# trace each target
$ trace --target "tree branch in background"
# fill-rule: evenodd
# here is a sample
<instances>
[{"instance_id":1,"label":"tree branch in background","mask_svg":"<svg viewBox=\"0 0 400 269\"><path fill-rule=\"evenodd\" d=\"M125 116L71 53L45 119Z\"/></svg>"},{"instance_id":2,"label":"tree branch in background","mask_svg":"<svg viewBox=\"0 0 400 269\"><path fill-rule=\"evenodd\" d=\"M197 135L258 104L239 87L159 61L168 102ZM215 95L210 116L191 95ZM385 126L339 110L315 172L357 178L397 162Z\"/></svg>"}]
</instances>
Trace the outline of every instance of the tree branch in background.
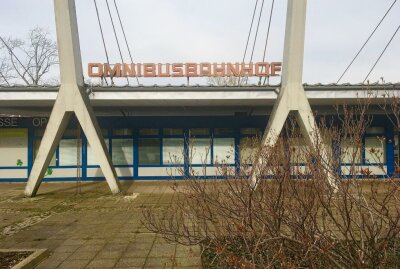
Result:
<instances>
[{"instance_id":1,"label":"tree branch in background","mask_svg":"<svg viewBox=\"0 0 400 269\"><path fill-rule=\"evenodd\" d=\"M42 28L36 27L28 32L28 37L25 41L18 38L11 38L3 39L5 43L0 49L1 53L1 64L7 67L7 73L0 69L2 79L6 84L11 85L11 80L15 83L21 81L27 85L39 85L44 83L44 79L54 65L58 64L57 43L49 37L49 33Z\"/></svg>"},{"instance_id":2,"label":"tree branch in background","mask_svg":"<svg viewBox=\"0 0 400 269\"><path fill-rule=\"evenodd\" d=\"M231 76L229 77L209 77L207 80L208 85L217 86L235 86L239 85L239 79L240 78Z\"/></svg>"},{"instance_id":3,"label":"tree branch in background","mask_svg":"<svg viewBox=\"0 0 400 269\"><path fill-rule=\"evenodd\" d=\"M0 85L3 84L10 86L10 80L13 78L11 74L11 69L12 69L8 61L6 56L0 56ZM1 52L4 48L4 44L0 44L0 50Z\"/></svg>"}]
</instances>

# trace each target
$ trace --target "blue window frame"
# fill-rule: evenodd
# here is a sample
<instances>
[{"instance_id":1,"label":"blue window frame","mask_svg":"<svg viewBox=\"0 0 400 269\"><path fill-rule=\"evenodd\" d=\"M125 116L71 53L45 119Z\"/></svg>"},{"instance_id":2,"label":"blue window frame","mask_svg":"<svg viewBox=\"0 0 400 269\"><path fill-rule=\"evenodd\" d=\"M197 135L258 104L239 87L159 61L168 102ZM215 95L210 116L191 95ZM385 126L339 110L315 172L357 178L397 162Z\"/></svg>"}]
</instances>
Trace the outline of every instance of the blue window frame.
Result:
<instances>
[{"instance_id":1,"label":"blue window frame","mask_svg":"<svg viewBox=\"0 0 400 269\"><path fill-rule=\"evenodd\" d=\"M366 132L363 138L363 165L382 165L386 164L386 134L385 127L379 126L375 126L373 127L367 128Z\"/></svg>"},{"instance_id":2,"label":"blue window frame","mask_svg":"<svg viewBox=\"0 0 400 269\"><path fill-rule=\"evenodd\" d=\"M190 164L188 158L190 137L198 139L205 138L209 146L209 159L205 165L213 167L218 154L217 143L218 139L229 138L230 143L234 139L236 163L240 164L240 145L246 139L261 135L259 129L265 126L267 118L255 116L249 117L213 117L195 117L184 116L180 117L98 117L100 126L107 129L109 150L116 167L133 167L134 171L133 177L138 178L138 167L154 167L185 166L186 172ZM385 162L392 174L399 162L399 132L392 129L391 124L375 115L374 120L375 125L385 126L385 129L375 129L372 134L367 132L362 140L363 144L360 165L380 165ZM18 128L28 128L28 160L27 165L29 170L33 162L35 148L43 134L43 129L33 126L31 118L23 118ZM157 165L145 164L139 164L139 142L140 138L154 138L158 141L157 154ZM377 136L386 138L386 154L381 155L387 158L380 163L368 162L368 155L366 151ZM184 149L184 162L177 164L168 163L167 152L176 145L182 145L182 138ZM82 178L84 178L87 165L87 140L82 132ZM76 164L63 166L60 154L60 146L57 146L55 154L56 161L49 167L56 168L76 168ZM76 123L72 122L63 139L68 140L76 139ZM120 164L115 161L127 152L122 149L126 146L129 150L129 154L133 155L126 164ZM338 142L334 142L335 148L335 156L340 157L340 147ZM113 147L120 147L120 152L116 153ZM140 133L140 128L148 130ZM120 132L124 128L130 131ZM132 144L132 153L130 153L130 144ZM193 166L202 166L202 164L193 164ZM225 141L223 145L231 144ZM121 139L127 143L117 141ZM90 167L98 167L97 164ZM69 141L71 145L75 142Z\"/></svg>"},{"instance_id":3,"label":"blue window frame","mask_svg":"<svg viewBox=\"0 0 400 269\"><path fill-rule=\"evenodd\" d=\"M255 152L258 148L261 142L262 130L258 128L240 128L239 131L240 139L238 143L237 142L238 146L237 153L239 157L239 163L245 165L251 165L254 160L256 152Z\"/></svg>"},{"instance_id":4,"label":"blue window frame","mask_svg":"<svg viewBox=\"0 0 400 269\"><path fill-rule=\"evenodd\" d=\"M184 128L164 128L160 131L162 131L161 156L161 164L165 166L181 166L185 164L186 157L185 132Z\"/></svg>"},{"instance_id":5,"label":"blue window frame","mask_svg":"<svg viewBox=\"0 0 400 269\"><path fill-rule=\"evenodd\" d=\"M82 165L83 152L82 151L82 132L83 131L79 130L80 137L78 142L78 129L67 129L64 134L56 150L56 163L57 163L56 167L71 168L81 167Z\"/></svg>"},{"instance_id":6,"label":"blue window frame","mask_svg":"<svg viewBox=\"0 0 400 269\"><path fill-rule=\"evenodd\" d=\"M235 128L213 128L212 145L212 159L214 164L232 165L236 165L236 149Z\"/></svg>"},{"instance_id":7,"label":"blue window frame","mask_svg":"<svg viewBox=\"0 0 400 269\"><path fill-rule=\"evenodd\" d=\"M87 165L87 166L91 168L95 167L99 167L99 164L97 160L96 159L95 154L92 152L90 144L86 139L86 148L85 153L86 151L86 156L83 156L87 159L85 160ZM110 155L111 157L111 129L107 129L103 128L101 130L104 141L108 150L108 152Z\"/></svg>"},{"instance_id":8,"label":"blue window frame","mask_svg":"<svg viewBox=\"0 0 400 269\"><path fill-rule=\"evenodd\" d=\"M394 150L394 154L393 158L394 162L394 168L393 166L394 173L398 176L400 176L400 130L395 130L394 139L394 146L393 144Z\"/></svg>"},{"instance_id":9,"label":"blue window frame","mask_svg":"<svg viewBox=\"0 0 400 269\"><path fill-rule=\"evenodd\" d=\"M44 129L36 129L31 131L33 131L33 139L31 147L32 147L32 162L34 162L38 150L43 136L44 134ZM59 161L59 146L57 145L56 149L49 166L51 168L56 168L59 164L58 159Z\"/></svg>"},{"instance_id":10,"label":"blue window frame","mask_svg":"<svg viewBox=\"0 0 400 269\"><path fill-rule=\"evenodd\" d=\"M20 128L8 127L6 128L0 128L0 151L1 157L0 168L15 169L27 169L29 160L29 132L27 128Z\"/></svg>"},{"instance_id":11,"label":"blue window frame","mask_svg":"<svg viewBox=\"0 0 400 269\"><path fill-rule=\"evenodd\" d=\"M190 128L188 135L189 139L188 144L188 161L191 166L213 166L213 141L210 128Z\"/></svg>"},{"instance_id":12,"label":"blue window frame","mask_svg":"<svg viewBox=\"0 0 400 269\"><path fill-rule=\"evenodd\" d=\"M356 148L354 145L354 141L349 140L345 141L341 141L341 147L340 151L341 161L341 165L351 165L350 158L354 157L355 161L354 165L382 165L386 164L386 158L387 154L386 149L386 131L384 127L380 126L374 126L367 129L361 140L361 148ZM357 154L353 156L352 154L357 150ZM350 155L344 158L344 154ZM343 152L345 147L346 153Z\"/></svg>"},{"instance_id":13,"label":"blue window frame","mask_svg":"<svg viewBox=\"0 0 400 269\"><path fill-rule=\"evenodd\" d=\"M352 164L354 161L354 165L362 165L363 163L363 146L361 145L359 146L355 145L355 144L352 138L346 138L344 139L338 143L340 146L338 152L340 157L341 165L347 166Z\"/></svg>"},{"instance_id":14,"label":"blue window frame","mask_svg":"<svg viewBox=\"0 0 400 269\"><path fill-rule=\"evenodd\" d=\"M111 156L114 166L119 167L130 167L134 166L135 162L135 145L134 130L129 128L124 128L120 129L112 129L109 135L110 139L110 143L109 147L111 154Z\"/></svg>"},{"instance_id":15,"label":"blue window frame","mask_svg":"<svg viewBox=\"0 0 400 269\"><path fill-rule=\"evenodd\" d=\"M161 134L160 129L152 128L143 128L139 129L138 152L138 158L139 156L138 165L145 167L148 166L161 166L162 162L162 138Z\"/></svg>"}]
</instances>

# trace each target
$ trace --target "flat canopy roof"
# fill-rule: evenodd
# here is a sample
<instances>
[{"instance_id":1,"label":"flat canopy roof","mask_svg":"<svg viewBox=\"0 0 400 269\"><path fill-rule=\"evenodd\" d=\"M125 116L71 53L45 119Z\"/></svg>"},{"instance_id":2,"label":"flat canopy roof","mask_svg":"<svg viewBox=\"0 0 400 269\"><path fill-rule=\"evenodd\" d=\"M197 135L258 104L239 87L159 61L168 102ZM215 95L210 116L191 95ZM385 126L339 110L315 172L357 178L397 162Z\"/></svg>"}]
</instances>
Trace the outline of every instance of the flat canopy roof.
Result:
<instances>
[{"instance_id":1,"label":"flat canopy roof","mask_svg":"<svg viewBox=\"0 0 400 269\"><path fill-rule=\"evenodd\" d=\"M254 85L244 86L168 86L115 86L109 87L88 85L87 89L92 105L96 107L126 107L133 106L137 107L168 106L272 106L279 93L279 85L271 86L258 86ZM384 96L400 96L400 83L390 84L373 84L369 85L361 84L317 84L311 85L303 84L311 105L332 105L344 103L355 103L360 100L372 98L372 103L378 104L383 102ZM59 86L0 86L0 107L47 107L52 106L56 98Z\"/></svg>"}]
</instances>

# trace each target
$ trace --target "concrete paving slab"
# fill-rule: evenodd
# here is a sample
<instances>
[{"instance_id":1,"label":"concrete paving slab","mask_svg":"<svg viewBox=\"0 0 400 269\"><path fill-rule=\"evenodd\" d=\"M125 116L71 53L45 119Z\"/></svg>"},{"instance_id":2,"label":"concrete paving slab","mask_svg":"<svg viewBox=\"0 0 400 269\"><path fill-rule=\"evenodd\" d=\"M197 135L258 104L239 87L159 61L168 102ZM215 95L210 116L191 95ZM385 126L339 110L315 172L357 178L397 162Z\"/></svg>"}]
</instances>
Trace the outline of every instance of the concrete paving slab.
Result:
<instances>
[{"instance_id":1,"label":"concrete paving slab","mask_svg":"<svg viewBox=\"0 0 400 269\"><path fill-rule=\"evenodd\" d=\"M87 265L87 268L112 268L117 265L118 260L119 259L95 259Z\"/></svg>"},{"instance_id":2,"label":"concrete paving slab","mask_svg":"<svg viewBox=\"0 0 400 269\"><path fill-rule=\"evenodd\" d=\"M153 257L149 257L146 261L145 266L145 268L170 268L174 266L174 261L173 257L166 258L162 259Z\"/></svg>"},{"instance_id":3,"label":"concrete paving slab","mask_svg":"<svg viewBox=\"0 0 400 269\"><path fill-rule=\"evenodd\" d=\"M143 208L168 206L174 198L173 192L171 188L172 182L164 181L122 181L122 188L127 194L138 193L137 197L133 199L125 199L121 196L114 196L109 194L108 187L105 182L82 182L81 187L81 194L77 195L76 183L42 183L37 197L28 199L23 197L24 184L20 183L6 184L0 184L0 221L0 231L11 225L18 225L27 218L45 215L47 217L16 229L14 234L0 235L0 248L16 248L48 248L50 256L36 268L158 268L201 268L200 253L198 248L169 244L164 240L146 229L142 222L143 218L142 213Z\"/></svg>"},{"instance_id":4,"label":"concrete paving slab","mask_svg":"<svg viewBox=\"0 0 400 269\"><path fill-rule=\"evenodd\" d=\"M57 267L59 269L70 269L72 268L77 269L81 269L86 268L90 261L91 260L86 259L80 260L73 260L67 259L69 260L66 260Z\"/></svg>"},{"instance_id":5,"label":"concrete paving slab","mask_svg":"<svg viewBox=\"0 0 400 269\"><path fill-rule=\"evenodd\" d=\"M143 268L144 264L145 266L146 258L144 257L137 257L133 258L121 258L116 265L116 267L123 268Z\"/></svg>"}]
</instances>

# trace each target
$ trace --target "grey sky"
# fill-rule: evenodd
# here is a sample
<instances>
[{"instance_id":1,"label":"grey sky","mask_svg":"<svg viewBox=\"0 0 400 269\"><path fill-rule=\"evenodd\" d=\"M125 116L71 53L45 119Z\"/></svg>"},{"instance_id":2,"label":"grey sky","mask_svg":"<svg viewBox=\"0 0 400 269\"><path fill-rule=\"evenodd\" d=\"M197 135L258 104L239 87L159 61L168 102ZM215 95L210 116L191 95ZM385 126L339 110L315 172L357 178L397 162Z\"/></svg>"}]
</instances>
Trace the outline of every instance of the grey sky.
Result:
<instances>
[{"instance_id":1,"label":"grey sky","mask_svg":"<svg viewBox=\"0 0 400 269\"><path fill-rule=\"evenodd\" d=\"M255 0L148 0L144 1L132 0L117 0L121 15L136 62L184 62L188 61L227 62L240 62L243 56L244 48ZM304 83L330 83L335 82L387 9L394 0L308 0L308 6L304 74ZM37 25L46 28L55 37L55 26L52 0L1 0L0 19L0 34L4 36L23 37L27 31ZM397 27L400 23L400 3L397 3L381 27L345 77L342 82L358 83L362 81ZM81 49L84 70L86 74L87 62L105 62L105 58L92 0L76 0ZM370 77L370 81L376 81L382 77L388 82L400 82L400 33L399 33ZM282 61L284 27L286 12L286 0L277 0L276 3L266 61ZM111 62L120 62L116 44L104 0L97 0L106 34L107 44ZM266 0L254 57L254 61L261 61L266 33L268 16L271 0ZM142 80L143 83L165 83L178 84L185 83L185 80ZM128 63L128 54L123 42L121 32L118 30L126 61ZM113 0L108 0L113 11Z\"/></svg>"}]
</instances>

